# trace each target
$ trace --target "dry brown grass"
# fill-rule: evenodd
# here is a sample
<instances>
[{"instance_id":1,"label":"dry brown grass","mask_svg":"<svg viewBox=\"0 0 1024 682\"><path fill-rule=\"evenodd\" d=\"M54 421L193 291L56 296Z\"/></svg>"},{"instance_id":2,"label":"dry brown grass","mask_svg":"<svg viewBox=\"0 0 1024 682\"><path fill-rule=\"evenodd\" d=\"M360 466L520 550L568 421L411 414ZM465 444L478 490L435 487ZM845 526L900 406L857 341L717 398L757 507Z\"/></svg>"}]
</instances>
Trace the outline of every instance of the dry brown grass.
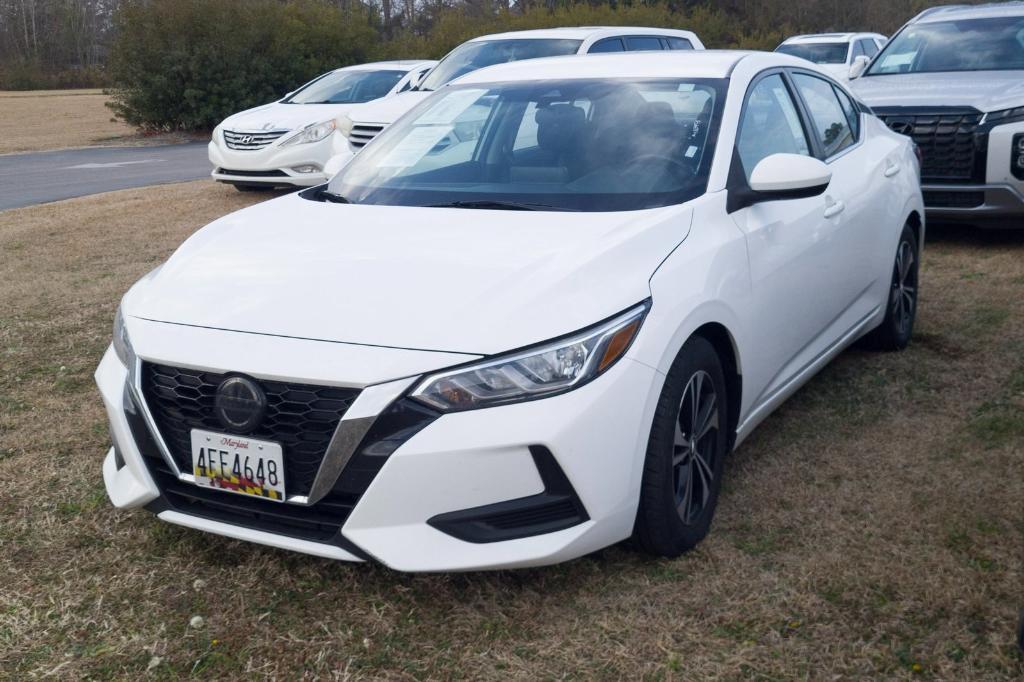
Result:
<instances>
[{"instance_id":1,"label":"dry brown grass","mask_svg":"<svg viewBox=\"0 0 1024 682\"><path fill-rule=\"evenodd\" d=\"M23 91L0 91L0 154L90 146L152 144L183 141L186 136L176 135L144 136L136 134L135 129L120 121L114 119L112 111L104 105L109 98L97 89L77 90Z\"/></svg>"},{"instance_id":2,"label":"dry brown grass","mask_svg":"<svg viewBox=\"0 0 1024 682\"><path fill-rule=\"evenodd\" d=\"M115 512L105 499L98 466L106 446L105 419L90 376L108 338L113 311L121 292L203 222L255 199L204 182L125 192L0 213L0 585L0 675L113 678L244 677L465 678L861 678L1012 679L1024 673L1011 633L1024 598L1021 570L1024 526L1024 236L970 235L964 231L941 234L927 245L918 336L905 354L846 353L765 423L734 456L712 536L698 550L675 561L652 560L617 547L563 566L494 574L407 576L372 565L345 565L240 543L163 524L144 512ZM188 626L194 615L204 616L202 628Z\"/></svg>"}]
</instances>

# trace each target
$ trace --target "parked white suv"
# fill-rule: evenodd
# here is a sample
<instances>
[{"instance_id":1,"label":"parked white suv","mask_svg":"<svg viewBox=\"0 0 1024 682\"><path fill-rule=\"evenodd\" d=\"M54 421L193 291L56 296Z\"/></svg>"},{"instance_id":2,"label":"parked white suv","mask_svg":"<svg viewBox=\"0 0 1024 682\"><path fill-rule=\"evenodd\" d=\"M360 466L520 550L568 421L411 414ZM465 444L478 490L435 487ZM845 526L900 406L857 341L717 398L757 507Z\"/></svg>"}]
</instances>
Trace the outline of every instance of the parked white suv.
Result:
<instances>
[{"instance_id":1,"label":"parked white suv","mask_svg":"<svg viewBox=\"0 0 1024 682\"><path fill-rule=\"evenodd\" d=\"M1004 3L987 5L932 8L914 18L894 36L861 77L851 82L851 87L874 112L894 130L912 137L923 153L922 178L925 202L931 218L970 223L979 226L1024 226L1024 22L1024 3Z\"/></svg>"},{"instance_id":2,"label":"parked white suv","mask_svg":"<svg viewBox=\"0 0 1024 682\"><path fill-rule=\"evenodd\" d=\"M354 108L338 120L338 129L345 139L335 150L339 157L331 162L331 170L336 169L389 125L424 99L432 92L461 76L487 66L526 59L565 55L668 50L703 50L704 45L694 33L685 30L633 27L581 27L520 31L478 37L460 45L442 59L423 81L406 93L388 100Z\"/></svg>"},{"instance_id":3,"label":"parked white suv","mask_svg":"<svg viewBox=\"0 0 1024 682\"><path fill-rule=\"evenodd\" d=\"M568 560L633 536L649 552L672 557L696 545L710 530L729 450L832 358L861 336L880 349L901 350L910 339L916 311L923 209L912 142L886 128L833 79L805 60L769 52L698 52L533 59L481 69L436 92L357 155L330 183L243 209L202 228L126 294L116 317L114 340L96 373L114 441L102 465L106 491L118 508L145 507L167 523L337 559L379 561L401 571L468 570L536 565Z\"/></svg>"},{"instance_id":4,"label":"parked white suv","mask_svg":"<svg viewBox=\"0 0 1024 682\"><path fill-rule=\"evenodd\" d=\"M215 166L211 177L244 191L282 186L311 186L325 182L324 166L333 153L331 138L335 135L336 117L355 105L386 97L405 91L437 63L432 61L390 61L345 67L323 74L277 101L232 115L214 129L208 148L209 161Z\"/></svg>"},{"instance_id":5,"label":"parked white suv","mask_svg":"<svg viewBox=\"0 0 1024 682\"><path fill-rule=\"evenodd\" d=\"M884 35L876 33L826 33L795 36L787 39L777 47L775 51L803 58L819 65L834 77L842 81L846 80L855 64L861 63L861 70L875 56L888 39Z\"/></svg>"}]
</instances>

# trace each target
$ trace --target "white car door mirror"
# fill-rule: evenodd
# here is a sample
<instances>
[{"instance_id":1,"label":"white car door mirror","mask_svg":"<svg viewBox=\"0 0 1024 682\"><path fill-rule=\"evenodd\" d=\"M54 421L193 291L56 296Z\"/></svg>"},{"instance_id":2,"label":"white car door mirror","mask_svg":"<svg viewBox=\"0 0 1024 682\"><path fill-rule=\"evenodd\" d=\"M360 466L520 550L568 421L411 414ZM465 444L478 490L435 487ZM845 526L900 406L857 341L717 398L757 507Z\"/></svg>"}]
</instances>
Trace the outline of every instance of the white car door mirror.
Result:
<instances>
[{"instance_id":1,"label":"white car door mirror","mask_svg":"<svg viewBox=\"0 0 1024 682\"><path fill-rule=\"evenodd\" d=\"M860 55L855 57L850 67L849 74L849 79L852 80L859 78L864 72L872 59L864 55Z\"/></svg>"},{"instance_id":2,"label":"white car door mirror","mask_svg":"<svg viewBox=\"0 0 1024 682\"><path fill-rule=\"evenodd\" d=\"M831 180L832 172L826 164L815 158L803 155L779 153L768 156L758 163L751 174L749 182L750 189L757 193L759 199L763 201L768 200L802 198L816 196L823 193Z\"/></svg>"}]
</instances>

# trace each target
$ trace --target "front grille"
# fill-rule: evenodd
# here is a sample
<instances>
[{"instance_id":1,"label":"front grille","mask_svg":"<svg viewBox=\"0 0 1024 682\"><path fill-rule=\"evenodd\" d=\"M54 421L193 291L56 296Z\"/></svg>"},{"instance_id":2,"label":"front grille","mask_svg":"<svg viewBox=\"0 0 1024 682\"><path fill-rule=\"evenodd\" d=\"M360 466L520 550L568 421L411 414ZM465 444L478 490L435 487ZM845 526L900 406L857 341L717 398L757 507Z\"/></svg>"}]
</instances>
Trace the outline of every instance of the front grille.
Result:
<instances>
[{"instance_id":1,"label":"front grille","mask_svg":"<svg viewBox=\"0 0 1024 682\"><path fill-rule=\"evenodd\" d=\"M216 172L220 174L244 177L288 177L287 173L278 169L272 170L246 170L236 169L218 168Z\"/></svg>"},{"instance_id":2,"label":"front grille","mask_svg":"<svg viewBox=\"0 0 1024 682\"><path fill-rule=\"evenodd\" d=\"M224 130L223 134L225 142L228 148L234 150L256 150L264 148L289 131L285 130L280 130L252 132Z\"/></svg>"},{"instance_id":3,"label":"front grille","mask_svg":"<svg viewBox=\"0 0 1024 682\"><path fill-rule=\"evenodd\" d=\"M352 146L356 148L362 148L379 134L384 129L385 125L381 124L355 124L352 129L349 135L349 141Z\"/></svg>"},{"instance_id":4,"label":"front grille","mask_svg":"<svg viewBox=\"0 0 1024 682\"><path fill-rule=\"evenodd\" d=\"M981 206L984 202L984 192L978 191L923 191L923 197L926 208L975 208Z\"/></svg>"},{"instance_id":5,"label":"front grille","mask_svg":"<svg viewBox=\"0 0 1024 682\"><path fill-rule=\"evenodd\" d=\"M928 110L914 110L899 107L883 108L874 108L875 114L888 126L895 131L910 136L920 148L923 158L921 177L924 182L953 183L984 182L985 162L987 151L987 132L981 128L983 113L975 109L953 108L936 108Z\"/></svg>"},{"instance_id":6,"label":"front grille","mask_svg":"<svg viewBox=\"0 0 1024 682\"><path fill-rule=\"evenodd\" d=\"M281 444L285 463L285 485L288 496L308 494L321 462L338 423L359 393L358 389L331 387L258 380L267 398L267 412L258 427L245 435L224 427L216 417L213 410L217 386L230 375L144 363L142 373L142 391L155 423L178 467L185 472L192 472L191 430L196 428L251 437Z\"/></svg>"}]
</instances>

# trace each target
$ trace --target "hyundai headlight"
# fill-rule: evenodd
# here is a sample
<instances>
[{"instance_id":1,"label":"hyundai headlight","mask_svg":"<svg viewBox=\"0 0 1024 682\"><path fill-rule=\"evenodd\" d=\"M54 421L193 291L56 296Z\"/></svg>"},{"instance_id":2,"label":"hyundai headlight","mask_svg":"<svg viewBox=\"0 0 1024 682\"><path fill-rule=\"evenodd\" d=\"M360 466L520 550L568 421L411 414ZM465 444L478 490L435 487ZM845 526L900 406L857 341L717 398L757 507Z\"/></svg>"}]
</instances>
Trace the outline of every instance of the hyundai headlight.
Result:
<instances>
[{"instance_id":1,"label":"hyundai headlight","mask_svg":"<svg viewBox=\"0 0 1024 682\"><path fill-rule=\"evenodd\" d=\"M119 307L114 318L112 343L115 353L124 366L132 371L136 361L136 357L129 338L121 308Z\"/></svg>"},{"instance_id":2,"label":"hyundai headlight","mask_svg":"<svg viewBox=\"0 0 1024 682\"><path fill-rule=\"evenodd\" d=\"M321 141L330 135L337 127L334 119L308 125L282 143L282 146L310 143Z\"/></svg>"},{"instance_id":3,"label":"hyundai headlight","mask_svg":"<svg viewBox=\"0 0 1024 682\"><path fill-rule=\"evenodd\" d=\"M519 352L429 376L419 383L411 393L412 397L444 412L451 412L482 408L543 398L573 390L602 374L625 354L638 332L649 307L645 302L609 320L576 334Z\"/></svg>"}]
</instances>

